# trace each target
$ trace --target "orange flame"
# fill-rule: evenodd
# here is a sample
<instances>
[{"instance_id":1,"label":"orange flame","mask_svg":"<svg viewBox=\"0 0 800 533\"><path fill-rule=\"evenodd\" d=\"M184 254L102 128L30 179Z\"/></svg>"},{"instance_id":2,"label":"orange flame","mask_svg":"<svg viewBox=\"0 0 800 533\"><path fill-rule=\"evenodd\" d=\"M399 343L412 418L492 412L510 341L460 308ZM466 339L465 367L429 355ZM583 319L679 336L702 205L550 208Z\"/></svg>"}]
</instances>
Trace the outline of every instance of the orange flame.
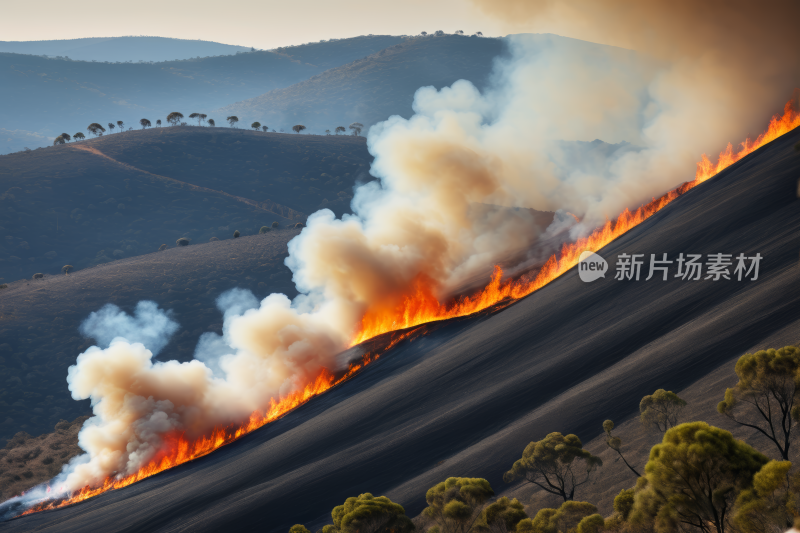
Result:
<instances>
[{"instance_id":1,"label":"orange flame","mask_svg":"<svg viewBox=\"0 0 800 533\"><path fill-rule=\"evenodd\" d=\"M352 346L385 333L413 327L424 323L473 314L498 304L509 303L528 295L547 284L577 264L580 254L585 250L596 251L637 225L689 190L710 178L750 153L800 125L800 114L794 110L791 101L785 105L784 115L772 117L768 130L753 141L747 140L741 143L741 149L734 153L731 144L720 154L717 164L713 165L704 153L698 164L695 178L632 212L627 209L614 221L608 221L590 235L573 243L565 243L558 255L552 255L535 275L515 280L502 281L502 270L496 266L488 286L475 295L462 297L449 304L441 304L434 295L434 285L426 276L420 275L415 279L411 294L406 295L395 309L370 310L363 316L360 329L352 341ZM190 442L183 433L177 432L165 436L163 450L137 473L119 478L110 477L99 487L85 487L65 499L41 502L21 514L25 514L62 507L82 501L110 490L124 487L172 467L199 458L280 417L311 399L348 379L387 350L402 340L414 336L420 332L408 331L392 337L388 343L374 352L367 353L360 363L351 364L345 374L337 380L328 370L323 370L314 382L309 384L302 390L272 401L267 411L255 411L245 423L216 429L208 436Z\"/></svg>"}]
</instances>

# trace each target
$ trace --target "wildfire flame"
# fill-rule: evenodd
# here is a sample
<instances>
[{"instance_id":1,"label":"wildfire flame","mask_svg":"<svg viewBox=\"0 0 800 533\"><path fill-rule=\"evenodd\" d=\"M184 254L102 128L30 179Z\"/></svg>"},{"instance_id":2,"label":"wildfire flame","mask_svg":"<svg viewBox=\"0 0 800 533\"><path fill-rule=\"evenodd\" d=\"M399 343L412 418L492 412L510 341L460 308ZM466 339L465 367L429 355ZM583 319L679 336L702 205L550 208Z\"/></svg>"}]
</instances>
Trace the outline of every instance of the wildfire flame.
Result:
<instances>
[{"instance_id":1,"label":"wildfire flame","mask_svg":"<svg viewBox=\"0 0 800 533\"><path fill-rule=\"evenodd\" d=\"M759 148L800 125L800 113L794 110L791 101L785 105L783 116L773 116L767 130L752 141L748 139L741 143L741 149L735 152L730 143L714 165L704 153L698 163L695 179L686 183L633 211L626 209L613 221L609 220L590 235L573 243L565 243L559 253L552 255L535 275L515 280L502 281L502 268L496 267L488 285L476 295L462 297L450 303L441 304L435 296L435 288L431 280L421 275L415 280L412 293L405 296L397 308L370 310L363 316L360 329L354 337L351 346L385 333L411 328L425 323L473 314L499 304L516 300L528 295L547 284L577 264L581 253L586 250L596 251L648 218L678 197ZM312 398L345 381L397 343L414 335L414 330L393 336L385 346L362 357L362 362L351 364L345 374L337 379L324 369L314 382L306 385L304 389L277 400L273 399L265 412L255 411L244 424L215 429L212 434L190 442L180 431L165 436L163 449L144 467L134 474L119 478L110 477L99 487L86 487L61 500L43 501L21 514L27 514L71 505L110 490L124 487L173 467L201 457L278 418Z\"/></svg>"}]
</instances>

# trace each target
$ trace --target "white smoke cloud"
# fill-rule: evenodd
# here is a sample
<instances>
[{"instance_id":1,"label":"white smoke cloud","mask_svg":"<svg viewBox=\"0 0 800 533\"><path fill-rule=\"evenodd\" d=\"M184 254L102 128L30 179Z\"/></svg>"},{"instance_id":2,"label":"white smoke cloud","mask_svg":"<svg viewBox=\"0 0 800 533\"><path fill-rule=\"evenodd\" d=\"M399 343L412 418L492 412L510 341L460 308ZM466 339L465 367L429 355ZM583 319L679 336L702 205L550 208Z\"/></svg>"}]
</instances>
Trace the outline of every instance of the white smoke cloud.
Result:
<instances>
[{"instance_id":1,"label":"white smoke cloud","mask_svg":"<svg viewBox=\"0 0 800 533\"><path fill-rule=\"evenodd\" d=\"M302 389L323 371L338 369L337 355L349 345L365 313L393 312L420 281L441 297L476 275L487 275L492 266L517 251L529 250L540 238L551 239L568 230L577 236L627 207L635 207L692 176L699 137L718 134L717 126L698 125L690 134L680 130L696 112L701 120L718 118L719 110L704 111L703 104L713 97L713 91L693 94L685 78L700 74L687 65L664 65L644 60L632 52L546 36L517 36L509 39L511 56L497 64L493 86L483 94L466 80L441 89L420 88L415 95L413 118L392 117L370 129L367 144L375 159L370 172L381 180L356 188L352 214L337 220L329 209L312 214L300 235L289 243L289 266L300 294L292 303L285 295L272 294L259 303L249 291L226 292L217 302L224 316L223 335L203 334L191 363L152 360L178 326L150 302L142 302L132 318L111 305L91 315L81 329L100 343L80 355L67 378L74 399L90 398L95 415L80 432L80 445L88 453L65 471L63 484L69 491L100 482L107 476L131 474L154 457L174 431L197 437L217 426L244 420L251 412L267 408L271 399ZM591 164L576 164L569 141L597 139L634 142L592 159ZM560 212L546 233L532 209ZM583 219L578 225L567 211Z\"/></svg>"}]
</instances>

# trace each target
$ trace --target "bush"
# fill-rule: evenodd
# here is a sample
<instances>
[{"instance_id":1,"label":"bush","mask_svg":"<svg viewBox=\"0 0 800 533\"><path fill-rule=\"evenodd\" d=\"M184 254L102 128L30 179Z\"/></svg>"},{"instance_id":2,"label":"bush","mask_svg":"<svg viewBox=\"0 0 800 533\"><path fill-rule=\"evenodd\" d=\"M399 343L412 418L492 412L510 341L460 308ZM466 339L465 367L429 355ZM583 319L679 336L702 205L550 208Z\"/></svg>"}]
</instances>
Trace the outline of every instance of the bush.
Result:
<instances>
[{"instance_id":1,"label":"bush","mask_svg":"<svg viewBox=\"0 0 800 533\"><path fill-rule=\"evenodd\" d=\"M162 244L159 248L158 250L161 251L163 251L167 249L167 245L166 244Z\"/></svg>"},{"instance_id":2,"label":"bush","mask_svg":"<svg viewBox=\"0 0 800 533\"><path fill-rule=\"evenodd\" d=\"M233 234L233 238L238 238L240 236L240 232L237 230L235 230Z\"/></svg>"},{"instance_id":3,"label":"bush","mask_svg":"<svg viewBox=\"0 0 800 533\"><path fill-rule=\"evenodd\" d=\"M71 271L72 271L74 267L71 265L64 265L61 270L66 275Z\"/></svg>"},{"instance_id":4,"label":"bush","mask_svg":"<svg viewBox=\"0 0 800 533\"><path fill-rule=\"evenodd\" d=\"M276 221L274 221L271 225L272 228L279 228L280 226L278 222Z\"/></svg>"},{"instance_id":5,"label":"bush","mask_svg":"<svg viewBox=\"0 0 800 533\"><path fill-rule=\"evenodd\" d=\"M304 525L300 524L296 524L289 529L289 533L310 533L310 532Z\"/></svg>"},{"instance_id":6,"label":"bush","mask_svg":"<svg viewBox=\"0 0 800 533\"><path fill-rule=\"evenodd\" d=\"M188 238L183 237L176 240L176 244L179 246L185 246L189 245L190 242Z\"/></svg>"},{"instance_id":7,"label":"bush","mask_svg":"<svg viewBox=\"0 0 800 533\"><path fill-rule=\"evenodd\" d=\"M44 275L41 273L35 273L32 278L33 279L39 279L43 278Z\"/></svg>"},{"instance_id":8,"label":"bush","mask_svg":"<svg viewBox=\"0 0 800 533\"><path fill-rule=\"evenodd\" d=\"M302 228L306 226L302 223L297 223L293 226L296 228Z\"/></svg>"},{"instance_id":9,"label":"bush","mask_svg":"<svg viewBox=\"0 0 800 533\"><path fill-rule=\"evenodd\" d=\"M218 241L220 240L216 237L211 237L209 240L209 242L213 242Z\"/></svg>"},{"instance_id":10,"label":"bush","mask_svg":"<svg viewBox=\"0 0 800 533\"><path fill-rule=\"evenodd\" d=\"M264 234L270 231L270 228L266 226L262 226L259 231L259 234Z\"/></svg>"},{"instance_id":11,"label":"bush","mask_svg":"<svg viewBox=\"0 0 800 533\"><path fill-rule=\"evenodd\" d=\"M0 284L0 290L5 289L9 288L8 287L8 284L2 283L4 284Z\"/></svg>"}]
</instances>

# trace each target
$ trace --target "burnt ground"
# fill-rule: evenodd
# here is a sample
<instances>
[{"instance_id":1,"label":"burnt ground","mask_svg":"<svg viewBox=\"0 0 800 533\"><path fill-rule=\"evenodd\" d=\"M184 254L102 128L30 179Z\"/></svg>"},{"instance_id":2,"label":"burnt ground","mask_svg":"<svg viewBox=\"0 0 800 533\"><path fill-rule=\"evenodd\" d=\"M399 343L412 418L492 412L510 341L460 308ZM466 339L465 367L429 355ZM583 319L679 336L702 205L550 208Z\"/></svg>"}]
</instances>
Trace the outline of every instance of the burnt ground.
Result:
<instances>
[{"instance_id":1,"label":"burnt ground","mask_svg":"<svg viewBox=\"0 0 800 533\"><path fill-rule=\"evenodd\" d=\"M426 489L449 476L485 476L496 490L517 489L502 482L502 475L520 455L525 445L553 431L576 433L587 442L599 434L602 421L610 417L620 425L620 436L631 445L631 462L639 461L635 416L640 398L660 387L681 392L692 404L687 416L710 417L710 409L731 382L732 363L745 351L797 342L800 305L797 234L800 227L800 205L796 195L800 158L792 146L800 139L800 130L777 140L688 193L599 252L613 266L619 253L666 254L673 259L680 253L763 255L758 281L614 280L612 276L585 285L573 270L532 295L499 312L430 326L430 334L399 345L355 378L313 400L279 420L206 457L127 487L64 509L27 516L2 524L6 531L285 531L294 523L305 523L312 531L330 519L329 511L347 497L368 491L389 496L414 516L423 508ZM610 495L634 483L619 462L608 459L599 484L579 495L608 511Z\"/></svg>"},{"instance_id":2,"label":"burnt ground","mask_svg":"<svg viewBox=\"0 0 800 533\"><path fill-rule=\"evenodd\" d=\"M216 298L224 291L236 287L251 289L260 299L273 292L282 292L293 298L296 294L289 269L282 263L288 253L287 244L300 230L285 229L268 233L176 248L112 262L77 271L68 275L48 275L41 279L16 281L0 292L0 375L3 383L0 392L0 446L20 430L35 436L51 430L58 421L91 413L88 401L77 402L71 399L66 380L68 366L74 363L75 357L94 342L78 333L79 326L89 313L110 302L131 313L139 300L153 300L162 308L171 310L181 328L161 354L164 359L191 360L198 337L205 331L221 331L222 317L215 305Z\"/></svg>"}]
</instances>

